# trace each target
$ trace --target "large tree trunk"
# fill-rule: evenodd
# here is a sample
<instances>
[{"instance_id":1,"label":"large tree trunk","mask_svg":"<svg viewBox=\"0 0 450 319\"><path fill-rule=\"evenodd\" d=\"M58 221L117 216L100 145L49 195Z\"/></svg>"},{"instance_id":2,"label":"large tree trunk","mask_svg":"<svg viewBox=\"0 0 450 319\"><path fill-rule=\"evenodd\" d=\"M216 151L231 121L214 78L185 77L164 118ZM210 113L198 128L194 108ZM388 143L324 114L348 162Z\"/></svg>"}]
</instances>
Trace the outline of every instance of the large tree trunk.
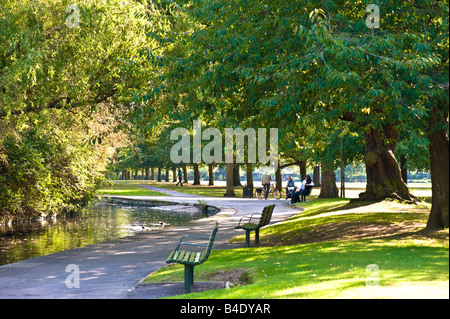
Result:
<instances>
[{"instance_id":1,"label":"large tree trunk","mask_svg":"<svg viewBox=\"0 0 450 319\"><path fill-rule=\"evenodd\" d=\"M233 172L233 185L236 186L242 186L241 182L240 181L240 165L236 163L234 163Z\"/></svg>"},{"instance_id":2,"label":"large tree trunk","mask_svg":"<svg viewBox=\"0 0 450 319\"><path fill-rule=\"evenodd\" d=\"M306 175L306 161L300 161L299 167L300 169L300 178L302 182L305 179Z\"/></svg>"},{"instance_id":3,"label":"large tree trunk","mask_svg":"<svg viewBox=\"0 0 450 319\"><path fill-rule=\"evenodd\" d=\"M252 172L253 174L253 168L251 163L247 163L246 166L247 183L247 185L253 187L253 177Z\"/></svg>"},{"instance_id":4,"label":"large tree trunk","mask_svg":"<svg viewBox=\"0 0 450 319\"><path fill-rule=\"evenodd\" d=\"M321 165L321 170L322 174L321 179L321 190L319 196L319 198L333 198L338 197L338 189L336 185L336 179L332 163L328 163L322 162Z\"/></svg>"},{"instance_id":5,"label":"large tree trunk","mask_svg":"<svg viewBox=\"0 0 450 319\"><path fill-rule=\"evenodd\" d=\"M275 170L275 174L276 188L281 192L283 188L282 186L282 182L281 169L279 165L276 171Z\"/></svg>"},{"instance_id":6,"label":"large tree trunk","mask_svg":"<svg viewBox=\"0 0 450 319\"><path fill-rule=\"evenodd\" d=\"M193 185L200 185L200 175L199 170L198 163L193 163L194 175L194 180Z\"/></svg>"},{"instance_id":7,"label":"large tree trunk","mask_svg":"<svg viewBox=\"0 0 450 319\"><path fill-rule=\"evenodd\" d=\"M313 181L315 186L320 186L321 182L320 184L320 166L316 165L314 168L313 173Z\"/></svg>"},{"instance_id":8,"label":"large tree trunk","mask_svg":"<svg viewBox=\"0 0 450 319\"><path fill-rule=\"evenodd\" d=\"M215 185L214 184L214 179L213 164L211 163L212 164L208 164L208 169L209 181L208 185L211 186Z\"/></svg>"},{"instance_id":9,"label":"large tree trunk","mask_svg":"<svg viewBox=\"0 0 450 319\"><path fill-rule=\"evenodd\" d=\"M234 190L233 183L233 168L234 164L232 163L227 163L226 166L226 192L224 196L227 197L236 197Z\"/></svg>"},{"instance_id":10,"label":"large tree trunk","mask_svg":"<svg viewBox=\"0 0 450 319\"><path fill-rule=\"evenodd\" d=\"M177 177L176 168L172 168L172 180L173 182L177 182Z\"/></svg>"},{"instance_id":11,"label":"large tree trunk","mask_svg":"<svg viewBox=\"0 0 450 319\"><path fill-rule=\"evenodd\" d=\"M449 139L445 129L436 130L436 125L441 124L442 121L439 121L440 114L444 114L448 117L448 104L444 106L444 111L439 112L437 109L433 112L429 120L429 128L430 132L429 136L430 144L429 150L430 154L431 178L432 182L432 206L430 215L427 224L427 228L432 229L440 229L449 227ZM446 125L448 126L448 118L443 121L447 121ZM445 113L445 107L447 111Z\"/></svg>"},{"instance_id":12,"label":"large tree trunk","mask_svg":"<svg viewBox=\"0 0 450 319\"><path fill-rule=\"evenodd\" d=\"M410 194L407 186L403 180L401 175L401 171L395 156L396 144L398 140L398 134L392 125L386 125L383 131L372 129L365 134L366 148L364 161L366 166L367 184L365 192L360 194L359 197L362 200L381 200L387 198L394 198L406 201L413 201L415 197Z\"/></svg>"},{"instance_id":13,"label":"large tree trunk","mask_svg":"<svg viewBox=\"0 0 450 319\"><path fill-rule=\"evenodd\" d=\"M407 165L407 160L406 156L402 155L400 157L400 166L402 179L407 185L407 172L408 174Z\"/></svg>"},{"instance_id":14,"label":"large tree trunk","mask_svg":"<svg viewBox=\"0 0 450 319\"><path fill-rule=\"evenodd\" d=\"M183 166L183 175L184 181L187 185L188 181L188 177L187 166L185 163Z\"/></svg>"},{"instance_id":15,"label":"large tree trunk","mask_svg":"<svg viewBox=\"0 0 450 319\"><path fill-rule=\"evenodd\" d=\"M166 168L165 171L165 182L169 182L169 168Z\"/></svg>"}]
</instances>

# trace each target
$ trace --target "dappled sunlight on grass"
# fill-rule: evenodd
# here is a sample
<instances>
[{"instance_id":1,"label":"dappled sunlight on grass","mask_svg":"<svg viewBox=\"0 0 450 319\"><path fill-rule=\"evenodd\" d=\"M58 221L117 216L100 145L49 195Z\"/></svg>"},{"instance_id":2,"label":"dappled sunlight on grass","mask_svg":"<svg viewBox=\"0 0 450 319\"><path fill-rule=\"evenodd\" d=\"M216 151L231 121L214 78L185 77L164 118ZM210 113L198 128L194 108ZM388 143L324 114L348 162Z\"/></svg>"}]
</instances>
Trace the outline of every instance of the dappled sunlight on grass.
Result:
<instances>
[{"instance_id":1,"label":"dappled sunlight on grass","mask_svg":"<svg viewBox=\"0 0 450 319\"><path fill-rule=\"evenodd\" d=\"M308 201L306 211L299 214L297 218L261 229L261 246L258 247L213 251L209 260L195 269L197 278L205 278L214 271L235 268L250 269L251 283L230 289L210 291L189 295L190 298L398 298L445 297L444 287L448 287L449 271L448 230L439 232L430 232L422 231L429 213L428 208L424 206L409 206L398 203L383 202L360 205L351 203L346 199ZM367 279L370 274L367 270L368 265L376 265L379 282L378 287L367 286ZM183 268L179 267L177 271L177 279L183 281ZM159 273L157 278L162 281L173 274ZM424 286L423 296L419 289ZM176 298L186 298L185 294ZM308 213L310 209L316 211Z\"/></svg>"},{"instance_id":2,"label":"dappled sunlight on grass","mask_svg":"<svg viewBox=\"0 0 450 319\"><path fill-rule=\"evenodd\" d=\"M357 243L351 242L344 243L338 242L319 243L303 245L285 246L268 248L257 248L215 251L208 262L197 267L195 271L199 280L207 274L221 269L234 268L251 268L252 284L238 287L228 290L219 290L190 295L190 297L203 298L365 298L363 294L366 288L366 280L368 276L366 269L367 265L375 264L379 267L380 287L388 287L395 285L420 285L420 282L439 282L448 280L448 250L444 247L428 247L426 242L421 245L417 243L399 243L399 245L386 245L381 241L373 241L368 240ZM157 279L164 282L167 278L174 278L172 270L177 270L177 280L183 281L183 267L169 267L162 270Z\"/></svg>"},{"instance_id":3,"label":"dappled sunlight on grass","mask_svg":"<svg viewBox=\"0 0 450 319\"><path fill-rule=\"evenodd\" d=\"M107 195L128 196L166 196L165 194L158 192L146 189L142 187L132 185L115 183L110 186L106 186L101 189L97 191L97 194L102 195Z\"/></svg>"},{"instance_id":4,"label":"dappled sunlight on grass","mask_svg":"<svg viewBox=\"0 0 450 319\"><path fill-rule=\"evenodd\" d=\"M342 292L342 294L336 298L344 298L376 299L449 299L449 281L443 281L439 282L423 282L417 285L411 284L399 284L395 286L362 287L352 289L348 289Z\"/></svg>"}]
</instances>

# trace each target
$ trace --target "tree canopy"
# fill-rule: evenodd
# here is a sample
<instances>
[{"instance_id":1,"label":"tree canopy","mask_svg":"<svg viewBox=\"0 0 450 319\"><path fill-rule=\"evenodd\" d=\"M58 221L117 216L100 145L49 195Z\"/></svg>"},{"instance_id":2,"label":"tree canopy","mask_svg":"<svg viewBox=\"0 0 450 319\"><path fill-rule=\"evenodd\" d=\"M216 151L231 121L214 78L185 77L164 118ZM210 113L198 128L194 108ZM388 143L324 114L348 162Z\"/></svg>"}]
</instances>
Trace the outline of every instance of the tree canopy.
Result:
<instances>
[{"instance_id":1,"label":"tree canopy","mask_svg":"<svg viewBox=\"0 0 450 319\"><path fill-rule=\"evenodd\" d=\"M170 130L177 127L192 127L193 120L200 120L208 127L279 128L280 161L321 161L327 169L334 169L336 158L336 137L347 133L346 157L350 161L358 156L364 160L367 174L367 187L360 199L378 200L388 197L411 201L415 199L402 179L396 153L412 158L420 165L430 165L433 182L433 225L438 228L448 224L448 168L448 154L448 137L448 1L421 0L412 2L360 0L356 1L330 0L323 1L285 0L145 0L77 1L78 15L74 19L71 1L18 1L6 0L0 9L1 42L6 44L0 48L0 127L4 128L0 137L0 166L5 184L20 173L12 173L14 159L20 162L28 150L47 149L30 136L39 136L57 149L58 143L77 150L88 163L108 137L125 131L134 139L132 151L120 153L122 163L134 156L141 166L169 166ZM369 29L366 20L372 16L373 3L380 9L379 28ZM25 160L22 167L41 167L36 172L45 172L46 154L43 159ZM53 130L62 130L75 121L78 125L70 134L66 132L62 141L49 133ZM4 192L14 199L16 191L4 187ZM121 146L117 137L111 144L111 150ZM107 163L111 156L104 152L102 162ZM43 123L48 123L53 129L43 130ZM48 172L50 181L58 179Z\"/></svg>"}]
</instances>

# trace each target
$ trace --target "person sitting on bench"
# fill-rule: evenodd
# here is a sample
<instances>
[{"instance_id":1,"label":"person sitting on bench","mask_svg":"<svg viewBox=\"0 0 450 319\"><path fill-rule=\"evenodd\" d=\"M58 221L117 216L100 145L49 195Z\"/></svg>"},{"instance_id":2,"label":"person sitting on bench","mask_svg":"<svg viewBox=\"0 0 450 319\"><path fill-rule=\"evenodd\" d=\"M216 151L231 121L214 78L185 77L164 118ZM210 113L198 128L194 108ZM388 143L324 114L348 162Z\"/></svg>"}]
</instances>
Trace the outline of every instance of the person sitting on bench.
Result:
<instances>
[{"instance_id":1,"label":"person sitting on bench","mask_svg":"<svg viewBox=\"0 0 450 319\"><path fill-rule=\"evenodd\" d=\"M292 194L291 204L302 201L301 200L300 197L305 191L305 187L308 186L314 186L314 184L310 176L308 175L307 174L301 185L299 189Z\"/></svg>"},{"instance_id":2,"label":"person sitting on bench","mask_svg":"<svg viewBox=\"0 0 450 319\"><path fill-rule=\"evenodd\" d=\"M292 196L292 194L295 190L295 183L291 176L289 176L288 181L288 183L286 187L286 199L291 198Z\"/></svg>"}]
</instances>

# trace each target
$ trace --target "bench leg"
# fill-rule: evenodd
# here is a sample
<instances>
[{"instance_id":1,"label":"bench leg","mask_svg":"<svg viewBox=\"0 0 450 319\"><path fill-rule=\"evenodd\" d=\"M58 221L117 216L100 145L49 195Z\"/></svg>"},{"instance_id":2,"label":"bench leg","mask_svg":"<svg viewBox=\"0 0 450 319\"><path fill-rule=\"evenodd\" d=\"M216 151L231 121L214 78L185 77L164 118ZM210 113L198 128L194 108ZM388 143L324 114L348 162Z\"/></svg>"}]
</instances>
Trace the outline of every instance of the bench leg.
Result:
<instances>
[{"instance_id":1,"label":"bench leg","mask_svg":"<svg viewBox=\"0 0 450 319\"><path fill-rule=\"evenodd\" d=\"M255 232L255 244L259 244L259 229L256 229Z\"/></svg>"},{"instance_id":2,"label":"bench leg","mask_svg":"<svg viewBox=\"0 0 450 319\"><path fill-rule=\"evenodd\" d=\"M246 230L246 240L245 238L246 242L246 247L247 249L250 245L250 231L248 230Z\"/></svg>"},{"instance_id":3,"label":"bench leg","mask_svg":"<svg viewBox=\"0 0 450 319\"><path fill-rule=\"evenodd\" d=\"M185 272L184 289L184 293L186 294L190 293L191 287L193 285L194 281L194 266L192 265L186 265L185 263Z\"/></svg>"}]
</instances>

